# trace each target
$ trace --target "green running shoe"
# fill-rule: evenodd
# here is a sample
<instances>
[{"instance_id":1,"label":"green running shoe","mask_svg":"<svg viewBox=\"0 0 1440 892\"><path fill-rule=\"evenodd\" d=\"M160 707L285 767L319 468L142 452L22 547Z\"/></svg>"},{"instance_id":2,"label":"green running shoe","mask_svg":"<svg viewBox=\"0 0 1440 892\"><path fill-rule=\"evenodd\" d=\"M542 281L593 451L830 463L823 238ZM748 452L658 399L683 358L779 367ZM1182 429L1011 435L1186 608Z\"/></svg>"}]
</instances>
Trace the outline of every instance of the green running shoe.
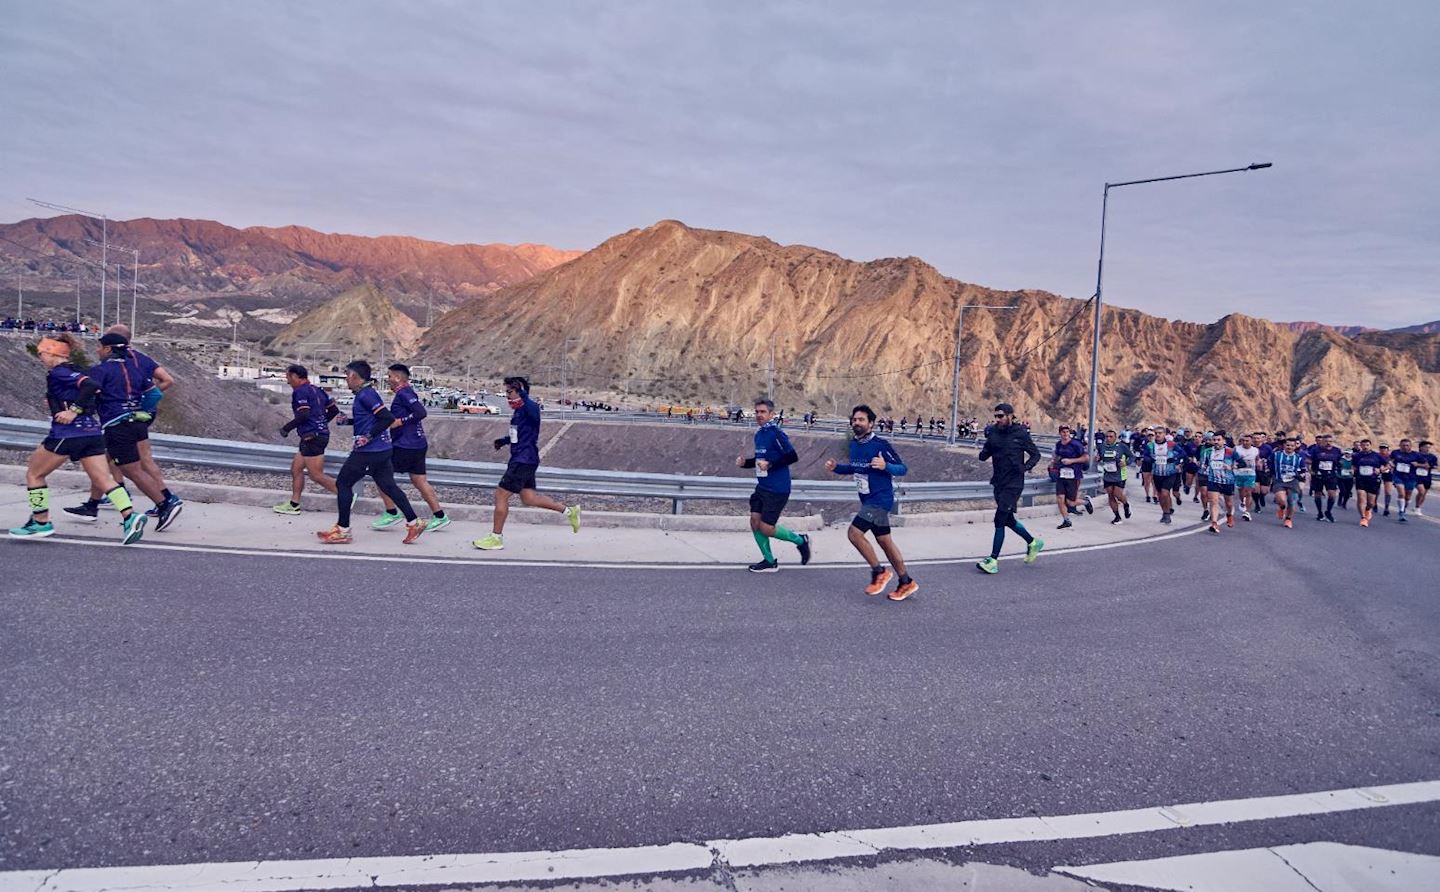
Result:
<instances>
[{"instance_id":1,"label":"green running shoe","mask_svg":"<svg viewBox=\"0 0 1440 892\"><path fill-rule=\"evenodd\" d=\"M503 535L492 533L480 539L476 540L472 543L475 548L483 550L501 550L504 548Z\"/></svg>"},{"instance_id":2,"label":"green running shoe","mask_svg":"<svg viewBox=\"0 0 1440 892\"><path fill-rule=\"evenodd\" d=\"M51 522L39 523L32 516L23 526L9 529L9 536L16 538L43 538L53 535L55 531Z\"/></svg>"},{"instance_id":3,"label":"green running shoe","mask_svg":"<svg viewBox=\"0 0 1440 892\"><path fill-rule=\"evenodd\" d=\"M1027 548L1026 554L1023 561L1028 564L1033 563L1038 557L1044 546L1044 542L1037 537L1033 539Z\"/></svg>"},{"instance_id":4,"label":"green running shoe","mask_svg":"<svg viewBox=\"0 0 1440 892\"><path fill-rule=\"evenodd\" d=\"M371 528L375 530L382 530L396 525L402 522L404 518L398 511L392 512L388 511L383 513L370 524Z\"/></svg>"},{"instance_id":5,"label":"green running shoe","mask_svg":"<svg viewBox=\"0 0 1440 892\"><path fill-rule=\"evenodd\" d=\"M135 510L130 517L122 520L122 544L127 545L135 543L141 539L148 519L147 515Z\"/></svg>"},{"instance_id":6,"label":"green running shoe","mask_svg":"<svg viewBox=\"0 0 1440 892\"><path fill-rule=\"evenodd\" d=\"M565 511L565 517L569 522L573 533L579 533L581 523L580 514L581 510L579 504L568 507Z\"/></svg>"},{"instance_id":7,"label":"green running shoe","mask_svg":"<svg viewBox=\"0 0 1440 892\"><path fill-rule=\"evenodd\" d=\"M286 515L301 515L301 509L288 500L273 506L272 511L277 514Z\"/></svg>"},{"instance_id":8,"label":"green running shoe","mask_svg":"<svg viewBox=\"0 0 1440 892\"><path fill-rule=\"evenodd\" d=\"M998 562L995 558L987 557L976 563L976 567L983 572L993 575L998 573Z\"/></svg>"},{"instance_id":9,"label":"green running shoe","mask_svg":"<svg viewBox=\"0 0 1440 892\"><path fill-rule=\"evenodd\" d=\"M445 528L452 522L448 515L441 517L433 517L426 523L426 532L431 532Z\"/></svg>"}]
</instances>

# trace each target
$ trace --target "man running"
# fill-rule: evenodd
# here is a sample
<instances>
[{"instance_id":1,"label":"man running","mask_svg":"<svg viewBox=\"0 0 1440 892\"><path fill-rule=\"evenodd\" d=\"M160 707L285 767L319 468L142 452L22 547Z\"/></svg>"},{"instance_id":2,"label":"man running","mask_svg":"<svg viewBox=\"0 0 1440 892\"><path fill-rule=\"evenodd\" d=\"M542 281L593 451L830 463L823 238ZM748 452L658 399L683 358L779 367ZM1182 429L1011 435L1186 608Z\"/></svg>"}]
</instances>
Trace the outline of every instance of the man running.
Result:
<instances>
[{"instance_id":1,"label":"man running","mask_svg":"<svg viewBox=\"0 0 1440 892\"><path fill-rule=\"evenodd\" d=\"M1160 522L1167 525L1172 524L1177 497L1181 486L1182 470L1185 454L1181 445L1168 435L1162 435L1150 444L1149 452L1153 463L1153 479L1162 513Z\"/></svg>"},{"instance_id":2,"label":"man running","mask_svg":"<svg viewBox=\"0 0 1440 892\"><path fill-rule=\"evenodd\" d=\"M1381 485L1381 474L1386 462L1385 457L1371 449L1371 439L1361 438L1352 456L1357 494L1357 509L1360 515L1359 526L1368 527L1377 506Z\"/></svg>"},{"instance_id":3,"label":"man running","mask_svg":"<svg viewBox=\"0 0 1440 892\"><path fill-rule=\"evenodd\" d=\"M1153 473L1154 464L1150 448L1154 443L1155 431L1149 427L1133 435L1129 443L1131 451L1138 461L1142 486L1145 496L1146 504L1158 503L1158 497L1154 494Z\"/></svg>"},{"instance_id":4,"label":"man running","mask_svg":"<svg viewBox=\"0 0 1440 892\"><path fill-rule=\"evenodd\" d=\"M1339 483L1338 469L1342 458L1342 451L1332 444L1330 434L1319 434L1316 438L1316 442L1308 451L1312 474L1310 488L1317 514L1316 520L1334 523L1333 508L1338 497ZM1325 496L1325 502L1322 508L1322 490Z\"/></svg>"},{"instance_id":5,"label":"man running","mask_svg":"<svg viewBox=\"0 0 1440 892\"><path fill-rule=\"evenodd\" d=\"M1199 458L1204 446L1201 435L1198 431L1192 431L1183 444L1182 448L1185 458L1182 464L1183 478L1183 491L1185 495L1191 495L1192 487L1196 485L1197 477L1200 469ZM1194 495L1192 501L1198 504L1201 500L1198 491Z\"/></svg>"},{"instance_id":6,"label":"man running","mask_svg":"<svg viewBox=\"0 0 1440 892\"><path fill-rule=\"evenodd\" d=\"M389 429L394 419L371 383L372 368L367 361L357 360L346 365L346 381L355 396L349 421L354 427L353 449L342 466L336 481L337 493L337 522L330 530L317 532L317 536L324 544L349 544L353 542L350 525L355 485L368 476L373 480L380 492L388 494L400 508L408 524L404 544L414 543L424 531L424 524L420 522L408 499L395 483L392 459L392 442ZM347 419L342 415L337 423L345 424Z\"/></svg>"},{"instance_id":7,"label":"man running","mask_svg":"<svg viewBox=\"0 0 1440 892\"><path fill-rule=\"evenodd\" d=\"M287 438L291 431L299 431L299 446L291 462L292 485L291 500L274 505L272 511L278 514L298 516L306 477L333 495L337 492L336 481L324 473L324 460L329 441L329 422L339 415L339 409L330 395L309 381L306 366L293 364L286 369L285 380L292 388L292 419L281 428L281 435Z\"/></svg>"},{"instance_id":8,"label":"man running","mask_svg":"<svg viewBox=\"0 0 1440 892\"><path fill-rule=\"evenodd\" d=\"M1043 540L1032 536L1018 520L1016 514L1025 483L1025 475L1035 467L1041 456L1028 431L1016 421L1013 407L1008 402L995 405L993 424L987 427L984 444L978 455L980 461L993 460L991 482L997 507L994 518L994 532L991 555L976 563L977 569L992 575L998 572L998 560L1004 542L1006 529L1013 530L1027 545L1024 561L1032 564L1044 547Z\"/></svg>"},{"instance_id":9,"label":"man running","mask_svg":"<svg viewBox=\"0 0 1440 892\"><path fill-rule=\"evenodd\" d=\"M1269 435L1265 432L1255 432L1252 436L1252 441L1257 447L1259 453L1256 471L1256 484L1253 498L1255 510L1263 510L1266 506L1266 497L1274 480L1272 462L1273 455L1277 447L1270 440Z\"/></svg>"},{"instance_id":10,"label":"man running","mask_svg":"<svg viewBox=\"0 0 1440 892\"><path fill-rule=\"evenodd\" d=\"M1237 460L1235 449L1226 445L1224 434L1218 433L1212 436L1209 452L1205 454L1204 472L1206 477L1206 491L1209 502L1208 511L1210 520L1209 531L1218 535L1221 506L1223 501L1227 527L1234 528L1234 501Z\"/></svg>"},{"instance_id":11,"label":"man running","mask_svg":"<svg viewBox=\"0 0 1440 892\"><path fill-rule=\"evenodd\" d=\"M1299 452L1297 439L1289 438L1284 443L1282 450L1273 454L1274 482L1272 492L1276 495L1277 518L1282 519L1284 528L1292 528L1296 504L1301 500L1301 482L1304 476L1307 458Z\"/></svg>"},{"instance_id":12,"label":"man running","mask_svg":"<svg viewBox=\"0 0 1440 892\"><path fill-rule=\"evenodd\" d=\"M1433 450L1434 446L1432 441L1422 440L1418 445L1416 462L1414 468L1415 494L1415 509L1414 513L1418 516L1425 516L1422 509L1437 468L1437 456Z\"/></svg>"},{"instance_id":13,"label":"man running","mask_svg":"<svg viewBox=\"0 0 1440 892\"><path fill-rule=\"evenodd\" d=\"M1408 522L1407 514L1416 479L1414 469L1420 458L1419 454L1411 450L1411 440L1402 437L1397 448L1389 454L1393 471L1393 479L1397 497L1399 522Z\"/></svg>"},{"instance_id":14,"label":"man running","mask_svg":"<svg viewBox=\"0 0 1440 892\"><path fill-rule=\"evenodd\" d=\"M1109 507L1113 514L1112 525L1122 523L1121 512L1122 506L1125 520L1131 518L1131 511L1125 492L1128 469L1134 462L1134 457L1127 445L1118 441L1117 433L1114 429L1105 431L1105 440L1098 449L1097 453L1102 473L1102 482L1108 498Z\"/></svg>"},{"instance_id":15,"label":"man running","mask_svg":"<svg viewBox=\"0 0 1440 892\"><path fill-rule=\"evenodd\" d=\"M540 462L538 443L541 423L541 407L530 397L528 380L520 375L504 378L505 395L512 412L508 435L494 440L495 450L510 446L510 456L506 469L496 488L492 528L492 533L472 543L474 547L483 550L500 550L504 548L503 532L512 496L518 495L523 506L541 508L563 514L576 534L580 528L580 505L567 506L537 491L536 475Z\"/></svg>"},{"instance_id":16,"label":"man running","mask_svg":"<svg viewBox=\"0 0 1440 892\"><path fill-rule=\"evenodd\" d=\"M808 535L798 534L778 524L791 492L791 477L789 466L799 459L786 434L775 421L773 400L762 398L754 403L756 426L753 456L737 456L737 467L755 470L757 485L750 498L750 529L763 559L747 567L751 573L777 572L780 567L771 550L770 539L774 538L789 542L797 547L802 565L808 564L811 557L811 547Z\"/></svg>"},{"instance_id":17,"label":"man running","mask_svg":"<svg viewBox=\"0 0 1440 892\"><path fill-rule=\"evenodd\" d=\"M393 441L392 457L395 472L406 474L431 511L433 517L426 523L426 533L447 527L450 522L426 476L426 458L428 442L421 422L428 414L423 402L410 384L410 368L400 362L389 366L387 370L387 383L394 394L390 410L394 420L390 428ZM372 529L386 529L401 522L401 515L397 507L389 497L381 493L385 511L371 525Z\"/></svg>"},{"instance_id":18,"label":"man running","mask_svg":"<svg viewBox=\"0 0 1440 892\"><path fill-rule=\"evenodd\" d=\"M1390 512L1394 485L1393 465L1391 457L1391 451L1389 445L1383 442L1379 444L1378 451L1384 462L1381 474L1383 493L1383 507L1382 516L1386 517L1390 516Z\"/></svg>"},{"instance_id":19,"label":"man running","mask_svg":"<svg viewBox=\"0 0 1440 892\"><path fill-rule=\"evenodd\" d=\"M1056 500L1061 521L1057 529L1065 529L1074 526L1068 515L1079 513L1079 490L1084 469L1088 462L1088 455L1082 442L1074 438L1073 433L1068 426L1060 426L1059 439L1055 447L1053 460L1056 465ZM1093 514L1093 505L1088 494L1084 500L1086 512Z\"/></svg>"},{"instance_id":20,"label":"man running","mask_svg":"<svg viewBox=\"0 0 1440 892\"><path fill-rule=\"evenodd\" d=\"M102 360L88 370L88 376L98 385L97 410L104 435L107 454L123 473L155 506L149 515L156 518L156 529L163 531L177 519L184 504L172 495L166 496L163 480L150 474L143 465L140 444L148 440L148 414L142 410L142 398L147 389L141 386L146 381L129 361L128 340L121 334L112 332L101 336L97 353ZM66 512L88 517L91 502L87 502L78 509ZM92 482L92 501L99 502Z\"/></svg>"},{"instance_id":21,"label":"man running","mask_svg":"<svg viewBox=\"0 0 1440 892\"><path fill-rule=\"evenodd\" d=\"M54 534L54 526L50 519L50 496L48 476L69 461L78 463L90 479L122 514L122 544L132 544L142 537L147 517L133 508L123 484L113 483L106 467L106 452L101 426L95 415L100 386L71 364L72 353L80 351L80 343L73 334L63 332L42 337L36 347L38 357L46 369L46 400L51 419L49 434L31 456L26 469L27 499L31 513L25 524L8 530L13 538L45 538Z\"/></svg>"},{"instance_id":22,"label":"man running","mask_svg":"<svg viewBox=\"0 0 1440 892\"><path fill-rule=\"evenodd\" d=\"M1337 472L1339 491L1338 505L1345 511L1353 495L1354 485L1354 474L1353 455L1359 444L1357 440L1351 447L1342 450L1342 457Z\"/></svg>"},{"instance_id":23,"label":"man running","mask_svg":"<svg viewBox=\"0 0 1440 892\"><path fill-rule=\"evenodd\" d=\"M1235 456L1234 484L1238 493L1242 519L1247 522L1253 520L1250 511L1251 500L1257 481L1257 470L1259 463L1259 448L1254 445L1251 435L1243 434L1238 445L1234 450Z\"/></svg>"},{"instance_id":24,"label":"man running","mask_svg":"<svg viewBox=\"0 0 1440 892\"><path fill-rule=\"evenodd\" d=\"M852 475L857 488L861 507L847 531L847 538L870 566L871 579L864 592L869 595L878 595L884 591L893 574L883 567L865 537L867 532L872 534L898 576L898 587L887 598L901 602L918 591L918 584L908 575L903 558L891 535L890 514L894 506L893 478L904 475L908 470L892 446L873 432L876 415L868 405L858 405L852 410L851 425L853 436L849 446L849 463L839 464L832 459L826 459L825 468L837 474Z\"/></svg>"}]
</instances>

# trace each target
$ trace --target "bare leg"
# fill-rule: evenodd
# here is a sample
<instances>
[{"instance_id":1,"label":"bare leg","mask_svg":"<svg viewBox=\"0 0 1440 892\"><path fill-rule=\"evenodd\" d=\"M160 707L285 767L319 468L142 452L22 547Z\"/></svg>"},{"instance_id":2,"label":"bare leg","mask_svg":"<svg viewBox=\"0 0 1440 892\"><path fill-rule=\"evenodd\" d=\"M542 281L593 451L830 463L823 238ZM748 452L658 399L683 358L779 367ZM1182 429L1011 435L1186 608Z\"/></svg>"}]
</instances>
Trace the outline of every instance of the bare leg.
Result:
<instances>
[{"instance_id":1,"label":"bare leg","mask_svg":"<svg viewBox=\"0 0 1440 892\"><path fill-rule=\"evenodd\" d=\"M856 549L866 561L871 568L879 567L879 562L874 550L870 545L864 532L852 524L847 530L847 539Z\"/></svg>"},{"instance_id":2,"label":"bare leg","mask_svg":"<svg viewBox=\"0 0 1440 892\"><path fill-rule=\"evenodd\" d=\"M427 476L422 474L411 474L410 479L412 484L419 493L433 514L441 510L441 506L433 488L428 482Z\"/></svg>"},{"instance_id":3,"label":"bare leg","mask_svg":"<svg viewBox=\"0 0 1440 892\"><path fill-rule=\"evenodd\" d=\"M521 493L521 501L525 506L542 508L561 513L566 510L566 506L555 500L533 489L524 489ZM772 526L766 535L773 535L774 530Z\"/></svg>"},{"instance_id":4,"label":"bare leg","mask_svg":"<svg viewBox=\"0 0 1440 892\"><path fill-rule=\"evenodd\" d=\"M324 455L310 456L302 458L305 473L311 481L332 494L337 494L337 484L335 479L325 474L324 469Z\"/></svg>"},{"instance_id":5,"label":"bare leg","mask_svg":"<svg viewBox=\"0 0 1440 892\"><path fill-rule=\"evenodd\" d=\"M508 515L510 500L513 494L507 490L497 487L495 494L495 500L492 530L496 535L502 534Z\"/></svg>"},{"instance_id":6,"label":"bare leg","mask_svg":"<svg viewBox=\"0 0 1440 892\"><path fill-rule=\"evenodd\" d=\"M82 468L87 474L90 480L92 491L98 488L110 488L112 484L112 478L107 468L112 467L104 456L97 455L82 459L81 464ZM134 509L130 507L121 511L122 519L129 518Z\"/></svg>"},{"instance_id":7,"label":"bare leg","mask_svg":"<svg viewBox=\"0 0 1440 892\"><path fill-rule=\"evenodd\" d=\"M292 458L291 468L292 480L292 494L291 501L296 504L300 502L304 486L304 464L303 457L297 452Z\"/></svg>"},{"instance_id":8,"label":"bare leg","mask_svg":"<svg viewBox=\"0 0 1440 892\"><path fill-rule=\"evenodd\" d=\"M887 535L876 538L878 543L898 575L903 578L908 575L904 561L898 546L894 543L891 536Z\"/></svg>"},{"instance_id":9,"label":"bare leg","mask_svg":"<svg viewBox=\"0 0 1440 892\"><path fill-rule=\"evenodd\" d=\"M144 470L143 463L138 461L120 467L125 476L132 481L143 494L157 505L164 503L165 498L162 492L162 486Z\"/></svg>"},{"instance_id":10,"label":"bare leg","mask_svg":"<svg viewBox=\"0 0 1440 892\"><path fill-rule=\"evenodd\" d=\"M140 455L142 467L151 477L162 490L167 487L160 469L154 459L149 439L137 443Z\"/></svg>"}]
</instances>

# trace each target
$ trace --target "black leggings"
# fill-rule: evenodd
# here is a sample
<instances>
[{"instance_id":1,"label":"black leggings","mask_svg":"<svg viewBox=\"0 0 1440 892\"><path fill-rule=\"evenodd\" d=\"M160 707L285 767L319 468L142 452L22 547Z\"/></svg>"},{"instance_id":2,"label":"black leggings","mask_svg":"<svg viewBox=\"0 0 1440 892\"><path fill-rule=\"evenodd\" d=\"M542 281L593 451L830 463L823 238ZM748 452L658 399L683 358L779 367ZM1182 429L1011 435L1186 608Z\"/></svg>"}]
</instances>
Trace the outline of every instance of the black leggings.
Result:
<instances>
[{"instance_id":1,"label":"black leggings","mask_svg":"<svg viewBox=\"0 0 1440 892\"><path fill-rule=\"evenodd\" d=\"M350 524L351 507L354 496L354 486L367 476L371 477L379 490L391 499L402 512L407 522L418 519L407 497L395 482L391 450L380 452L352 452L347 458L336 478L339 526L348 528Z\"/></svg>"}]
</instances>

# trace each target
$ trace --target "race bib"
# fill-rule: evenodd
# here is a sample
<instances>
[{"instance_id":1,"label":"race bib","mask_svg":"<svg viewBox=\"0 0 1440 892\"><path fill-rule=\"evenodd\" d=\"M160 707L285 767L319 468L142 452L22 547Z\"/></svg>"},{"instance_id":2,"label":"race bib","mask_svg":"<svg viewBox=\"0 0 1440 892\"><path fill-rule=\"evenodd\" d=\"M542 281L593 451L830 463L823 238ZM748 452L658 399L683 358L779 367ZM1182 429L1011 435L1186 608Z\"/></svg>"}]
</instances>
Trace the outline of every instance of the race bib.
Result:
<instances>
[{"instance_id":1,"label":"race bib","mask_svg":"<svg viewBox=\"0 0 1440 892\"><path fill-rule=\"evenodd\" d=\"M1358 466L1358 472L1360 476L1373 476L1375 472L1374 467L1366 465L1366 466Z\"/></svg>"},{"instance_id":2,"label":"race bib","mask_svg":"<svg viewBox=\"0 0 1440 892\"><path fill-rule=\"evenodd\" d=\"M1395 466L1395 473L1405 474L1409 473L1411 469L1411 465L1406 462L1398 462Z\"/></svg>"},{"instance_id":3,"label":"race bib","mask_svg":"<svg viewBox=\"0 0 1440 892\"><path fill-rule=\"evenodd\" d=\"M518 429L514 426L509 427L508 435L512 444L518 444Z\"/></svg>"},{"instance_id":4,"label":"race bib","mask_svg":"<svg viewBox=\"0 0 1440 892\"><path fill-rule=\"evenodd\" d=\"M1075 479L1075 470L1071 467L1062 467L1059 471L1059 476L1063 479Z\"/></svg>"},{"instance_id":5,"label":"race bib","mask_svg":"<svg viewBox=\"0 0 1440 892\"><path fill-rule=\"evenodd\" d=\"M853 478L856 485L857 491L860 495L870 494L870 483L868 473L854 473Z\"/></svg>"},{"instance_id":6,"label":"race bib","mask_svg":"<svg viewBox=\"0 0 1440 892\"><path fill-rule=\"evenodd\" d=\"M1333 462L1329 461L1323 460L1318 463L1319 470L1324 471L1329 471L1333 469Z\"/></svg>"},{"instance_id":7,"label":"race bib","mask_svg":"<svg viewBox=\"0 0 1440 892\"><path fill-rule=\"evenodd\" d=\"M1108 473L1115 473L1119 471L1118 463L1113 461L1108 461L1103 464L1104 471Z\"/></svg>"},{"instance_id":8,"label":"race bib","mask_svg":"<svg viewBox=\"0 0 1440 892\"><path fill-rule=\"evenodd\" d=\"M768 471L760 466L757 458L757 463L755 467L755 474L757 478L764 478L768 476Z\"/></svg>"},{"instance_id":9,"label":"race bib","mask_svg":"<svg viewBox=\"0 0 1440 892\"><path fill-rule=\"evenodd\" d=\"M1291 482L1295 480L1295 474L1292 472L1282 472L1281 476L1282 482Z\"/></svg>"},{"instance_id":10,"label":"race bib","mask_svg":"<svg viewBox=\"0 0 1440 892\"><path fill-rule=\"evenodd\" d=\"M1415 470L1416 477L1429 477L1429 468L1424 466L1417 466Z\"/></svg>"},{"instance_id":11,"label":"race bib","mask_svg":"<svg viewBox=\"0 0 1440 892\"><path fill-rule=\"evenodd\" d=\"M1210 465L1212 469L1218 471L1224 469L1226 464L1224 458L1211 459Z\"/></svg>"}]
</instances>

